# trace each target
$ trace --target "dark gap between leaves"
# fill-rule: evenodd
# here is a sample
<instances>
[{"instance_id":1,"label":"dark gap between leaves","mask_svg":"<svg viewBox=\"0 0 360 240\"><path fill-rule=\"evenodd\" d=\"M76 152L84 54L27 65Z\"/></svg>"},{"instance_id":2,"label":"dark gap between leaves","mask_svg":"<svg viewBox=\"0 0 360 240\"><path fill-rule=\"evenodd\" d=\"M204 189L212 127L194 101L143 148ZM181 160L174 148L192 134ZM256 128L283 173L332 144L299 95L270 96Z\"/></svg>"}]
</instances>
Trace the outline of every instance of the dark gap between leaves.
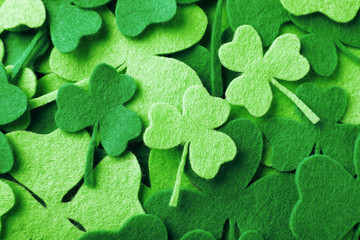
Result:
<instances>
[{"instance_id":1,"label":"dark gap between leaves","mask_svg":"<svg viewBox=\"0 0 360 240\"><path fill-rule=\"evenodd\" d=\"M86 229L78 222L70 218L67 219L76 227L80 230L84 232L86 232Z\"/></svg>"}]
</instances>

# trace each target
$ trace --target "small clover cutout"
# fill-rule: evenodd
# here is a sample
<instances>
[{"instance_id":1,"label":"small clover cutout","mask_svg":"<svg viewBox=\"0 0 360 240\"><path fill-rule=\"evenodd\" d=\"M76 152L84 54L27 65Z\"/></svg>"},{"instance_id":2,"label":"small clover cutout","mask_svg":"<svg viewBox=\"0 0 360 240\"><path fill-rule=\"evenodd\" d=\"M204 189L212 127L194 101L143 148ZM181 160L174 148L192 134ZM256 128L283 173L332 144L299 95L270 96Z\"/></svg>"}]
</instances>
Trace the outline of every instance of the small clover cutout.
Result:
<instances>
[{"instance_id":1,"label":"small clover cutout","mask_svg":"<svg viewBox=\"0 0 360 240\"><path fill-rule=\"evenodd\" d=\"M219 127L226 122L230 112L230 106L226 101L220 98L211 97L204 87L200 86L194 86L187 89L183 97L183 109L182 113L175 107L169 104L163 103L156 103L151 106L149 113L150 125L146 130L144 134L144 143L151 148L162 149L169 149L184 143L184 149L180 164L174 189L174 193L170 203L171 207L177 205L181 176L184 170L188 150L189 152L189 160L192 168L196 174L205 179L210 179L214 177L223 163L230 161L236 156L236 146L232 139L226 134L213 130Z\"/></svg>"},{"instance_id":2,"label":"small clover cutout","mask_svg":"<svg viewBox=\"0 0 360 240\"><path fill-rule=\"evenodd\" d=\"M141 122L136 113L123 106L123 104L129 101L133 96L136 89L136 85L134 81L130 76L117 73L116 69L106 64L99 64L94 70L90 78L89 88L89 92L73 84L68 84L60 88L57 97L58 110L55 117L56 122L59 128L68 132L76 132L90 126L94 126L94 130L88 153L85 174L85 184L94 185L92 173L93 163L93 153L96 143L97 135L99 134L102 145L107 153L112 156L117 156L124 152L129 141L135 139L140 135L142 127Z\"/></svg>"},{"instance_id":3,"label":"small clover cutout","mask_svg":"<svg viewBox=\"0 0 360 240\"><path fill-rule=\"evenodd\" d=\"M296 35L290 34L286 34L279 37L274 41L264 56L260 37L253 27L246 25L239 27L236 31L233 41L222 45L219 51L220 62L227 68L233 71L245 73L234 79L229 85L225 94L227 99L231 104L244 106L253 116L260 117L267 113L270 107L273 97L270 86L270 82L294 102L314 124L319 121L319 117L315 114L294 94L279 83L276 78L287 81L297 81L306 75L309 70L309 65L307 60L299 54L300 46L300 42Z\"/></svg>"}]
</instances>

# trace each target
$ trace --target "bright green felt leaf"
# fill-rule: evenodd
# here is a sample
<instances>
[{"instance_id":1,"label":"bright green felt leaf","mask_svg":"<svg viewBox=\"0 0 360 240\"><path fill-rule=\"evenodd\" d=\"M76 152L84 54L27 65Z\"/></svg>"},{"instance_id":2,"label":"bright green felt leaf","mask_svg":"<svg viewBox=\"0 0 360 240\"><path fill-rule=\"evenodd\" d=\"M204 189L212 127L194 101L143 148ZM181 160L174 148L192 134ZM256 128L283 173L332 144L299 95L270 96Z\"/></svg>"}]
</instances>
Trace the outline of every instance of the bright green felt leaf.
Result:
<instances>
[{"instance_id":1,"label":"bright green felt leaf","mask_svg":"<svg viewBox=\"0 0 360 240\"><path fill-rule=\"evenodd\" d=\"M12 151L5 135L0 132L0 174L6 173L6 172L10 171L13 165L14 160ZM1 210L1 206L0 208Z\"/></svg>"},{"instance_id":2,"label":"bright green felt leaf","mask_svg":"<svg viewBox=\"0 0 360 240\"><path fill-rule=\"evenodd\" d=\"M198 230L194 230L187 233L180 239L182 240L215 240L211 233L203 230L197 229Z\"/></svg>"},{"instance_id":3,"label":"bright green felt leaf","mask_svg":"<svg viewBox=\"0 0 360 240\"><path fill-rule=\"evenodd\" d=\"M185 91L183 98L183 108L182 113L175 107L166 103L157 103L152 105L149 112L150 125L146 130L144 134L144 141L146 145L152 148L163 149L168 149L184 143L190 142L189 153L190 164L193 170L201 177L207 179L213 178L219 170L221 164L232 160L236 153L236 146L230 137L223 133L212 130L219 127L226 122L230 111L230 106L222 98L211 97L204 87L200 86L194 86Z\"/></svg>"},{"instance_id":4,"label":"bright green felt leaf","mask_svg":"<svg viewBox=\"0 0 360 240\"><path fill-rule=\"evenodd\" d=\"M239 239L240 240L264 240L262 236L256 231L251 230L249 231L245 231L247 232L243 233Z\"/></svg>"},{"instance_id":5,"label":"bright green felt leaf","mask_svg":"<svg viewBox=\"0 0 360 240\"><path fill-rule=\"evenodd\" d=\"M330 1L326 0L281 0L281 2L286 9L291 13L297 16L302 15L307 15L312 13L319 12L324 14L334 21L343 23L348 22L354 18L360 8L360 4L359 0L349 0L345 1L341 0L334 0Z\"/></svg>"},{"instance_id":6,"label":"bright green felt leaf","mask_svg":"<svg viewBox=\"0 0 360 240\"><path fill-rule=\"evenodd\" d=\"M91 0L93 1L85 0L73 0L72 2L76 5L82 8L93 8L101 6L106 4L112 0Z\"/></svg>"},{"instance_id":7,"label":"bright green felt leaf","mask_svg":"<svg viewBox=\"0 0 360 240\"><path fill-rule=\"evenodd\" d=\"M122 34L129 37L134 37L138 35L144 31L147 26L151 24L156 23L166 22L173 18L176 12L177 5L175 0L150 0L146 1L136 0L123 0L121 1L117 1L116 10L115 10L117 26Z\"/></svg>"},{"instance_id":8,"label":"bright green felt leaf","mask_svg":"<svg viewBox=\"0 0 360 240\"><path fill-rule=\"evenodd\" d=\"M18 87L24 92L28 99L31 99L35 94L37 87L37 79L35 74L32 70L28 68L23 68L17 76L12 82L14 84ZM5 67L6 72L9 74L10 72L13 68L14 67L10 65Z\"/></svg>"},{"instance_id":9,"label":"bright green felt leaf","mask_svg":"<svg viewBox=\"0 0 360 240\"><path fill-rule=\"evenodd\" d=\"M0 220L1 220L1 217L12 208L15 202L15 197L13 192L9 185L3 181L0 180ZM1 234L2 226L1 221L0 222L0 232Z\"/></svg>"},{"instance_id":10,"label":"bright green felt leaf","mask_svg":"<svg viewBox=\"0 0 360 240\"><path fill-rule=\"evenodd\" d=\"M37 89L36 94L37 96L41 96L52 92L57 90L62 86L72 82L70 82L52 73L51 73L44 76L37 81Z\"/></svg>"},{"instance_id":11,"label":"bright green felt leaf","mask_svg":"<svg viewBox=\"0 0 360 240\"><path fill-rule=\"evenodd\" d=\"M5 29L14 30L22 30L21 27L24 26L31 28L37 28L43 25L46 17L46 13L44 5L41 0L7 0L0 6L0 24L1 28Z\"/></svg>"},{"instance_id":12,"label":"bright green felt leaf","mask_svg":"<svg viewBox=\"0 0 360 240\"><path fill-rule=\"evenodd\" d=\"M76 239L84 234L68 220L72 219L80 223L87 231L102 230L112 231L117 229L129 218L133 215L144 213L137 197L141 176L140 168L134 155L128 152L119 158L105 157L95 169L95 176L97 184L96 188L89 188L83 184L73 198L64 202L64 197L83 177L84 160L90 137L85 131L71 134L57 130L48 135L41 135L29 132L21 131L8 134L8 138L14 148L15 156L15 165L11 173L13 177L32 191L45 202L46 208L42 205L28 192L22 187L14 183L10 183L16 195L17 203L13 210L4 217L5 223L2 238L7 239Z\"/></svg>"},{"instance_id":13,"label":"bright green felt leaf","mask_svg":"<svg viewBox=\"0 0 360 240\"><path fill-rule=\"evenodd\" d=\"M350 231L355 224L360 222L360 211L359 207L360 191L360 183L353 178L341 165L327 156L316 155L306 159L300 164L296 173L296 182L299 194L299 200L295 206L290 219L290 225L293 232L298 239L317 239L321 240L340 239Z\"/></svg>"},{"instance_id":14,"label":"bright green felt leaf","mask_svg":"<svg viewBox=\"0 0 360 240\"><path fill-rule=\"evenodd\" d=\"M0 62L2 62L5 52L4 45L1 39L0 40Z\"/></svg>"},{"instance_id":15,"label":"bright green felt leaf","mask_svg":"<svg viewBox=\"0 0 360 240\"><path fill-rule=\"evenodd\" d=\"M150 215L140 214L142 215L136 215L127 220L121 227L118 231L111 232L97 231L91 232L86 234L78 240L107 240L111 239L116 240L126 239L137 240L166 240L168 239L167 235L167 231L164 225L160 219L156 216Z\"/></svg>"},{"instance_id":16,"label":"bright green felt leaf","mask_svg":"<svg viewBox=\"0 0 360 240\"><path fill-rule=\"evenodd\" d=\"M256 29L260 36L265 46L269 46L275 39L278 35L280 26L285 22L289 21L288 13L283 7L280 2L280 0L228 0L227 3L227 9L229 17L230 25L234 32L237 28L242 25L250 25Z\"/></svg>"},{"instance_id":17,"label":"bright green felt leaf","mask_svg":"<svg viewBox=\"0 0 360 240\"><path fill-rule=\"evenodd\" d=\"M117 73L116 69L106 64L99 64L94 70L90 78L89 88L89 92L73 84L62 86L59 90L57 97L58 111L55 117L57 124L62 130L70 132L76 132L89 126L93 126L97 121L99 124L99 131L102 144L107 153L112 156L118 156L126 149L128 141L137 138L141 132L142 127L141 122L136 113L122 106L132 98L136 89L136 85L133 79L127 75Z\"/></svg>"},{"instance_id":18,"label":"bright green felt leaf","mask_svg":"<svg viewBox=\"0 0 360 240\"><path fill-rule=\"evenodd\" d=\"M60 52L66 53L71 52L76 49L79 44L82 37L95 34L99 31L102 23L102 20L98 13L92 10L82 9L72 4L71 0L43 0L46 7L49 19L50 31L51 38L54 45Z\"/></svg>"},{"instance_id":19,"label":"bright green felt leaf","mask_svg":"<svg viewBox=\"0 0 360 240\"><path fill-rule=\"evenodd\" d=\"M176 2L180 4L189 4L194 3L202 0L177 0Z\"/></svg>"}]
</instances>

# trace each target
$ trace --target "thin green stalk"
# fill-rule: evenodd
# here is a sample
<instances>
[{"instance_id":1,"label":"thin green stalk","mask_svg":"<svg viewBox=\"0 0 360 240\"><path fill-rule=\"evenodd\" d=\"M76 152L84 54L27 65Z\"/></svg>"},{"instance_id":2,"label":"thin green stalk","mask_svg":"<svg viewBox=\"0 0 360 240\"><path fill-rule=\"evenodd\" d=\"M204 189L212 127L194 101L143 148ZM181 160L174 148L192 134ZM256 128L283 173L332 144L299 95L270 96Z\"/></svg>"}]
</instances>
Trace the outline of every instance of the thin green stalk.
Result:
<instances>
[{"instance_id":1,"label":"thin green stalk","mask_svg":"<svg viewBox=\"0 0 360 240\"><path fill-rule=\"evenodd\" d=\"M86 157L85 171L84 178L85 185L92 187L95 185L93 165L94 159L94 153L95 151L97 138L98 134L99 122L96 122L94 126L92 136L89 145Z\"/></svg>"},{"instance_id":2,"label":"thin green stalk","mask_svg":"<svg viewBox=\"0 0 360 240\"><path fill-rule=\"evenodd\" d=\"M229 240L235 240L235 222L234 220L230 218L229 221Z\"/></svg>"},{"instance_id":3,"label":"thin green stalk","mask_svg":"<svg viewBox=\"0 0 360 240\"><path fill-rule=\"evenodd\" d=\"M360 64L360 57L357 56L350 51L344 44L339 41L336 41L335 43L338 48L348 57L357 63Z\"/></svg>"}]
</instances>

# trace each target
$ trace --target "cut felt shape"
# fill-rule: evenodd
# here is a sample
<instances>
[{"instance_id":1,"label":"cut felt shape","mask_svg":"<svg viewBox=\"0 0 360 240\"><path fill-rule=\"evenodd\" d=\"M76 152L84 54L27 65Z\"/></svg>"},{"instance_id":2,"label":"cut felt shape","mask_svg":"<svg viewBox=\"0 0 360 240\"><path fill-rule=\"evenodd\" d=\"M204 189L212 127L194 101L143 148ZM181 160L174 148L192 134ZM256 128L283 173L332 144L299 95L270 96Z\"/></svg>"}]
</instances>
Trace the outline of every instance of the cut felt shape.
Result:
<instances>
[{"instance_id":1,"label":"cut felt shape","mask_svg":"<svg viewBox=\"0 0 360 240\"><path fill-rule=\"evenodd\" d=\"M47 10L49 20L50 30L51 39L55 47L61 52L67 53L74 51L79 44L82 37L92 35L98 32L101 28L102 20L98 13L92 10L82 9L73 4L71 0L43 0Z\"/></svg>"},{"instance_id":2,"label":"cut felt shape","mask_svg":"<svg viewBox=\"0 0 360 240\"><path fill-rule=\"evenodd\" d=\"M126 66L139 65L135 59L145 55L148 56L174 53L188 48L197 43L203 37L207 24L207 19L205 14L197 5L185 5L178 8L177 12L173 19L167 23L157 24L149 27L149 29L145 34L134 39L128 38L124 36L117 30L115 17L110 10L99 10L99 14L103 20L103 26L99 33L90 39L83 39L82 43L76 50L69 54L62 53L55 49L52 52L50 56L50 67L54 73L66 79L74 81L78 81L89 77L94 67L100 63L106 63L115 67L119 67L126 61ZM82 68L82 72L77 70Z\"/></svg>"},{"instance_id":3,"label":"cut felt shape","mask_svg":"<svg viewBox=\"0 0 360 240\"><path fill-rule=\"evenodd\" d=\"M322 240L341 239L352 229L355 224L360 222L359 202L360 196L360 183L337 162L326 156L314 155L301 162L296 172L296 183L299 194L299 200L295 206L291 215L290 222L290 226L295 236L299 239L317 239Z\"/></svg>"},{"instance_id":4,"label":"cut felt shape","mask_svg":"<svg viewBox=\"0 0 360 240\"><path fill-rule=\"evenodd\" d=\"M122 0L117 2L116 8L115 12L117 25L120 32L124 35L128 37L134 37L138 35L144 31L147 26L151 24L156 23L166 22L173 18L176 12L177 7L176 0L150 0L146 1L136 0Z\"/></svg>"},{"instance_id":5,"label":"cut felt shape","mask_svg":"<svg viewBox=\"0 0 360 240\"><path fill-rule=\"evenodd\" d=\"M116 69L106 64L99 64L94 70L90 78L89 87L89 92L73 84L62 86L59 90L57 97L58 110L55 117L56 122L60 129L69 132L76 132L90 126L94 126L94 132L93 136L96 140L97 131L99 130L100 141L106 152L111 156L118 156L124 152L129 141L135 139L140 135L142 128L140 119L137 114L122 105L130 100L135 93L136 88L136 84L130 76L117 73ZM85 182L92 185L92 169L93 163L91 159L91 153L88 154L85 175ZM89 149L95 149L92 145L93 141L91 141Z\"/></svg>"},{"instance_id":6,"label":"cut felt shape","mask_svg":"<svg viewBox=\"0 0 360 240\"><path fill-rule=\"evenodd\" d=\"M215 239L210 232L209 232L199 229L195 230L194 230L187 233L180 239L182 240L215 240Z\"/></svg>"},{"instance_id":7,"label":"cut felt shape","mask_svg":"<svg viewBox=\"0 0 360 240\"><path fill-rule=\"evenodd\" d=\"M256 231L250 230L245 232L240 236L239 240L264 240L264 238Z\"/></svg>"},{"instance_id":8,"label":"cut felt shape","mask_svg":"<svg viewBox=\"0 0 360 240\"><path fill-rule=\"evenodd\" d=\"M275 39L278 36L280 27L284 23L290 20L287 11L284 9L279 0L228 0L227 3L227 9L230 25L234 32L235 32L238 27L242 25L251 25L259 34L263 42L264 46L269 46Z\"/></svg>"},{"instance_id":9,"label":"cut felt shape","mask_svg":"<svg viewBox=\"0 0 360 240\"><path fill-rule=\"evenodd\" d=\"M151 215L139 214L141 215L136 215L128 219L124 224L119 230L114 232L96 231L88 233L81 237L79 240L123 240L127 239L138 240L168 240L167 231L163 223L158 217Z\"/></svg>"},{"instance_id":10,"label":"cut felt shape","mask_svg":"<svg viewBox=\"0 0 360 240\"><path fill-rule=\"evenodd\" d=\"M21 30L23 26L31 28L37 28L43 25L46 17L46 13L44 5L41 0L6 0L0 7L0 28L11 30Z\"/></svg>"},{"instance_id":11,"label":"cut felt shape","mask_svg":"<svg viewBox=\"0 0 360 240\"><path fill-rule=\"evenodd\" d=\"M94 0L90 1L86 0L73 0L72 2L76 5L82 8L95 8L106 4L112 0Z\"/></svg>"},{"instance_id":12,"label":"cut felt shape","mask_svg":"<svg viewBox=\"0 0 360 240\"><path fill-rule=\"evenodd\" d=\"M199 0L177 0L176 2L180 4L189 4L201 1Z\"/></svg>"},{"instance_id":13,"label":"cut felt shape","mask_svg":"<svg viewBox=\"0 0 360 240\"><path fill-rule=\"evenodd\" d=\"M359 126L348 124L338 124L346 109L347 103L347 97L345 91L338 87L331 87L321 90L311 83L304 83L296 91L297 96L309 106L322 120L316 125L311 124L300 112L301 122L283 118L274 118L267 121L264 128L264 133L266 137L270 142L272 146L271 161L273 167L281 171L289 171L294 170L303 159L309 156L315 145L315 153L318 154L321 152L337 161L349 172L354 175L355 173L353 161L354 144L360 130Z\"/></svg>"},{"instance_id":14,"label":"cut felt shape","mask_svg":"<svg viewBox=\"0 0 360 240\"><path fill-rule=\"evenodd\" d=\"M303 15L307 15L312 13L319 12L324 14L328 17L334 21L344 23L348 22L354 18L358 11L360 7L360 2L357 0L350 0L346 1L340 0L334 0L330 1L324 0L280 0L284 7L292 14L298 16Z\"/></svg>"},{"instance_id":15,"label":"cut felt shape","mask_svg":"<svg viewBox=\"0 0 360 240\"><path fill-rule=\"evenodd\" d=\"M82 185L78 191L69 195L69 190L74 188L83 177L84 161L90 136L84 131L77 133L68 133L57 130L47 136L24 131L13 132L7 135L9 141L14 148L15 165L10 173L16 180L24 185L43 201L37 201L30 193L17 183L8 182L15 194L17 200L14 209L3 217L3 223L2 239L77 239L85 233L71 223L70 220L77 222L87 231L101 230L106 231L115 231L133 215L142 214L143 210L138 199L138 194L141 178L141 173L139 165L135 156L129 152L124 153L121 157L117 158L107 156L93 169L97 184L97 188L92 188Z\"/></svg>"},{"instance_id":16,"label":"cut felt shape","mask_svg":"<svg viewBox=\"0 0 360 240\"><path fill-rule=\"evenodd\" d=\"M5 52L4 45L1 39L0 40L0 62L2 62Z\"/></svg>"},{"instance_id":17,"label":"cut felt shape","mask_svg":"<svg viewBox=\"0 0 360 240\"><path fill-rule=\"evenodd\" d=\"M294 239L288 224L291 212L298 198L296 187L293 174L277 174L264 177L249 185L260 163L263 147L263 141L261 132L255 125L248 120L242 119L237 119L220 128L220 131L230 136L237 145L237 154L234 160L223 165L213 180L206 180L199 177L192 171L186 171L187 176L202 192L197 192L185 190L181 191L177 208L169 207L168 203L172 192L171 190L159 191L149 198L144 205L146 212L160 217L167 228L170 239L179 239L187 232L198 229L202 229L211 233L217 239L221 238L225 221L237 222L241 232L252 230L258 231L265 239Z\"/></svg>"},{"instance_id":18,"label":"cut felt shape","mask_svg":"<svg viewBox=\"0 0 360 240\"><path fill-rule=\"evenodd\" d=\"M13 192L9 185L4 182L5 181L0 180L0 234L2 231L2 227L1 220L2 216L6 213L12 208L15 203L15 197Z\"/></svg>"},{"instance_id":19,"label":"cut felt shape","mask_svg":"<svg viewBox=\"0 0 360 240\"><path fill-rule=\"evenodd\" d=\"M0 174L3 174L11 170L12 167L14 162L13 154L9 144L5 135L0 132ZM1 210L1 206L0 208Z\"/></svg>"},{"instance_id":20,"label":"cut felt shape","mask_svg":"<svg viewBox=\"0 0 360 240\"><path fill-rule=\"evenodd\" d=\"M302 53L309 61L315 72L323 76L330 76L334 71L338 63L338 59L337 48L358 63L360 62L360 58L349 51L345 45L356 47L360 47L359 26L360 28L360 13L350 22L345 24L333 22L322 14L317 13L308 16L296 17L291 15L291 21L299 27L309 33L304 35L300 38L302 46Z\"/></svg>"},{"instance_id":21,"label":"cut felt shape","mask_svg":"<svg viewBox=\"0 0 360 240\"><path fill-rule=\"evenodd\" d=\"M233 71L245 73L234 79L229 85L225 94L227 99L231 104L243 106L248 110L250 114L256 117L260 117L266 114L270 107L273 96L270 86L270 82L281 91L295 103L306 115L314 125L320 118L315 114L294 94L279 83L275 78L287 81L296 81L304 77L309 72L309 65L307 61L303 56L299 54L300 46L300 42L296 35L290 34L285 34L277 38L270 47L264 56L260 37L257 33L254 28L248 25L244 25L239 27L236 31L233 41L222 45L219 51L220 60L225 67Z\"/></svg>"}]
</instances>

